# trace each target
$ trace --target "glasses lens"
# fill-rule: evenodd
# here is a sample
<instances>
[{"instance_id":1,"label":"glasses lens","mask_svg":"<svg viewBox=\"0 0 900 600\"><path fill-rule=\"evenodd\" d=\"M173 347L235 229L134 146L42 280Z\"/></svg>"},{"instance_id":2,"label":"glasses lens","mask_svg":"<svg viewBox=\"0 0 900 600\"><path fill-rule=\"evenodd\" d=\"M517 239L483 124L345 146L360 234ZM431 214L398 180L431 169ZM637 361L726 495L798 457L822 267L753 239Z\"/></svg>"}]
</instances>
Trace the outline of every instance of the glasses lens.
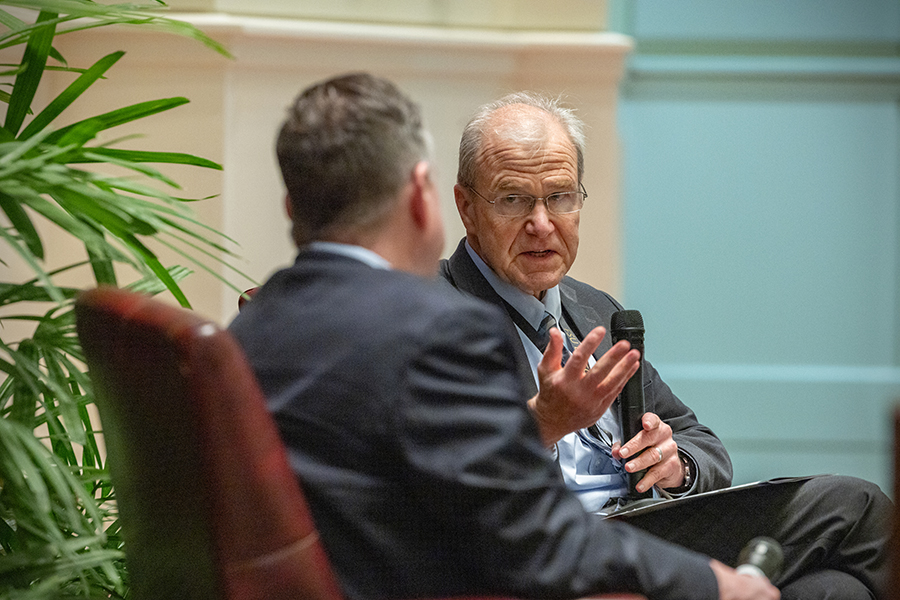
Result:
<instances>
[{"instance_id":1,"label":"glasses lens","mask_svg":"<svg viewBox=\"0 0 900 600\"><path fill-rule=\"evenodd\" d=\"M552 213L561 214L576 212L582 207L583 201L583 194L580 192L562 192L560 193L552 194L546 198L548 210Z\"/></svg>"},{"instance_id":2,"label":"glasses lens","mask_svg":"<svg viewBox=\"0 0 900 600\"><path fill-rule=\"evenodd\" d=\"M490 202L497 213L503 216L512 217L522 216L530 213L537 201L535 197L528 195L509 195L498 197ZM586 194L582 192L559 192L548 196L543 199L549 212L553 214L564 214L578 212L582 207Z\"/></svg>"},{"instance_id":3,"label":"glasses lens","mask_svg":"<svg viewBox=\"0 0 900 600\"><path fill-rule=\"evenodd\" d=\"M525 195L508 195L496 199L493 204L496 211L503 216L519 216L529 213L535 200L533 197Z\"/></svg>"}]
</instances>

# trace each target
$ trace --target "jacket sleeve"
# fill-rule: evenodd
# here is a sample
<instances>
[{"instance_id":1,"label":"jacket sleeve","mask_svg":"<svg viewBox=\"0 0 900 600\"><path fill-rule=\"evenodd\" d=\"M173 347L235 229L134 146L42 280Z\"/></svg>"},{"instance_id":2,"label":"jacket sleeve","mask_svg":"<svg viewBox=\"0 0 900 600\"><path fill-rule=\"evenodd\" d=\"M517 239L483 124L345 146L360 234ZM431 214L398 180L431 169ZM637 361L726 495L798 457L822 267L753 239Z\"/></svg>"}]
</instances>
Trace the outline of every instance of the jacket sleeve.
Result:
<instances>
[{"instance_id":1,"label":"jacket sleeve","mask_svg":"<svg viewBox=\"0 0 900 600\"><path fill-rule=\"evenodd\" d=\"M625 523L601 519L584 511L579 501L565 488L558 471L541 444L536 423L528 412L516 374L510 338L502 326L502 314L483 305L474 309L443 314L428 325L428 332L410 364L395 425L401 455L409 470L409 493L418 496L417 506L429 507L435 535L446 536L450 563L461 564L483 589L524 598L577 597L612 591L632 591L667 600L717 598L716 580L708 564L708 558L661 540Z\"/></svg>"}]
</instances>

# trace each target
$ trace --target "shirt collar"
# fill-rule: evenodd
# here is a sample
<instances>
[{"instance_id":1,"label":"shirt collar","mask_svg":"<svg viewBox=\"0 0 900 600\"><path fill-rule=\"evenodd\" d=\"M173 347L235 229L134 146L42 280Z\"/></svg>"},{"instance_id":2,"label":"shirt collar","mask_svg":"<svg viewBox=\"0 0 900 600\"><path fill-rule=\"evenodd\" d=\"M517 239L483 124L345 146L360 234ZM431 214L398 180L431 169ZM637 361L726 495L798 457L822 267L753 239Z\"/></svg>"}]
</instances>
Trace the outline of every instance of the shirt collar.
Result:
<instances>
[{"instance_id":1,"label":"shirt collar","mask_svg":"<svg viewBox=\"0 0 900 600\"><path fill-rule=\"evenodd\" d=\"M374 268L387 269L392 269L391 265L388 261L378 254L366 248L360 246L342 243L322 241L314 241L308 244L308 248L312 250L336 254L355 259L368 265Z\"/></svg>"},{"instance_id":2,"label":"shirt collar","mask_svg":"<svg viewBox=\"0 0 900 600\"><path fill-rule=\"evenodd\" d=\"M559 322L561 315L561 305L560 294L558 285L546 290L543 299L539 300L532 295L526 293L509 283L501 279L481 258L472 248L466 239L465 247L469 255L479 270L494 290L517 311L537 330L543 320L545 312L551 314Z\"/></svg>"}]
</instances>

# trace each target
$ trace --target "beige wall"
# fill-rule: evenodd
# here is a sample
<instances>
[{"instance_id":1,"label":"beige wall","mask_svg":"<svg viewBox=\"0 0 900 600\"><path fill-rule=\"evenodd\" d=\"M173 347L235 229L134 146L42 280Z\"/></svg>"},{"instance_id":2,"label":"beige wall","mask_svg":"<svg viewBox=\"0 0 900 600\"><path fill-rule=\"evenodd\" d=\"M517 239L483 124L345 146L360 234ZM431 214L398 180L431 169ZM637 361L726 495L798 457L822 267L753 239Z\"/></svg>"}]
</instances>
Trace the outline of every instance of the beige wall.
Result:
<instances>
[{"instance_id":1,"label":"beige wall","mask_svg":"<svg viewBox=\"0 0 900 600\"><path fill-rule=\"evenodd\" d=\"M171 96L187 96L192 103L115 133L116 137L132 131L147 134L142 140L130 141L124 147L191 152L223 163L224 172L168 168L163 170L185 185L184 195L194 197L219 196L197 204L202 221L223 231L240 244L238 266L261 282L274 270L289 263L294 255L282 206L283 192L273 153L274 137L287 105L301 88L325 77L351 70L368 70L394 80L423 106L425 117L436 138L438 179L443 198L449 253L463 233L452 197L459 134L474 108L509 91L528 88L566 96L588 124L587 172L585 182L590 197L582 216L582 247L572 275L617 294L620 290L618 142L615 127L617 87L631 40L618 34L574 32L489 31L469 29L273 19L221 13L179 13L179 18L192 21L230 49L235 59L226 59L195 42L136 28L103 28L60 38L59 47L72 65L87 66L112 50L125 49L127 54L72 112L70 118L83 117L132 102ZM185 287L197 310L225 324L236 311L236 293L204 273L188 278ZM69 80L59 75L53 93ZM243 279L232 278L238 286L250 286Z\"/></svg>"},{"instance_id":2,"label":"beige wall","mask_svg":"<svg viewBox=\"0 0 900 600\"><path fill-rule=\"evenodd\" d=\"M555 0L551 3L544 0L330 0L326 2L319 0L169 0L168 4L174 11L221 12L236 15L266 16L333 21L426 25L449 27L504 29L559 30L596 32L606 29L606 0Z\"/></svg>"}]
</instances>

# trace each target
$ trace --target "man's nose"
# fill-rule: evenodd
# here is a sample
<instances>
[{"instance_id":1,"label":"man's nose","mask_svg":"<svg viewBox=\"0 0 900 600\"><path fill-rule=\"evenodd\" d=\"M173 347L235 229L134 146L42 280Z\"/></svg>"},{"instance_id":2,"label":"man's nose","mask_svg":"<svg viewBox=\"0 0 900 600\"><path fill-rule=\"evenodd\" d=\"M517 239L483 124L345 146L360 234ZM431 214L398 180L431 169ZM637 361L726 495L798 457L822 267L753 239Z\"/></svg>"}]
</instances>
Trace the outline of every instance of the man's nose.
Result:
<instances>
[{"instance_id":1,"label":"man's nose","mask_svg":"<svg viewBox=\"0 0 900 600\"><path fill-rule=\"evenodd\" d=\"M546 235L552 231L554 226L551 220L551 216L547 208L544 200L538 200L530 213L526 217L526 232L532 235L542 236Z\"/></svg>"}]
</instances>

